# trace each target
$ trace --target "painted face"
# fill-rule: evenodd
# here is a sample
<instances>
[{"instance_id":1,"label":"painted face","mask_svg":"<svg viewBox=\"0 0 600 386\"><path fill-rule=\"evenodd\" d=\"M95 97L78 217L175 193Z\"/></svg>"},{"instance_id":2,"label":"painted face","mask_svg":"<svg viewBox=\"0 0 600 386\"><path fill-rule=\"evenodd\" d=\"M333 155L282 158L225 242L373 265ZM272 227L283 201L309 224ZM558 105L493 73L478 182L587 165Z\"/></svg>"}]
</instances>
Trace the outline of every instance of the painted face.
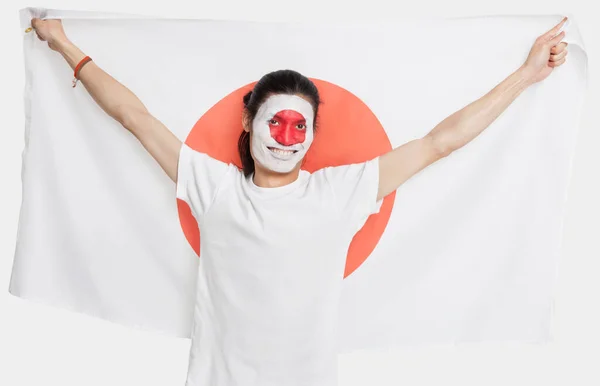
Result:
<instances>
[{"instance_id":1,"label":"painted face","mask_svg":"<svg viewBox=\"0 0 600 386\"><path fill-rule=\"evenodd\" d=\"M251 143L252 153L257 161L264 167L275 172L284 173L290 172L304 157L313 140L313 132L314 112L311 104L303 98L293 95L277 94L268 98L260 107L252 123L252 139Z\"/></svg>"}]
</instances>

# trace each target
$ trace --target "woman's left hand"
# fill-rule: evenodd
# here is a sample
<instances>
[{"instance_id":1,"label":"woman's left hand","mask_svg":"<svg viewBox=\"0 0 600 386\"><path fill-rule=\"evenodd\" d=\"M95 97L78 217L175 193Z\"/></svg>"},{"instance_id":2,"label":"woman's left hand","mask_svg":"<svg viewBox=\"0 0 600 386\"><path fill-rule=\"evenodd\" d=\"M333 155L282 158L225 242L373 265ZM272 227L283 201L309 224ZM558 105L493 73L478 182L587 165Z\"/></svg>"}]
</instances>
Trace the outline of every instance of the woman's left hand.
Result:
<instances>
[{"instance_id":1,"label":"woman's left hand","mask_svg":"<svg viewBox=\"0 0 600 386\"><path fill-rule=\"evenodd\" d=\"M548 77L555 68L561 65L565 62L568 51L566 42L561 42L565 35L564 31L557 33L567 20L566 16L562 21L550 30L537 38L529 53L528 57L523 65L523 69L533 83L541 81Z\"/></svg>"}]
</instances>

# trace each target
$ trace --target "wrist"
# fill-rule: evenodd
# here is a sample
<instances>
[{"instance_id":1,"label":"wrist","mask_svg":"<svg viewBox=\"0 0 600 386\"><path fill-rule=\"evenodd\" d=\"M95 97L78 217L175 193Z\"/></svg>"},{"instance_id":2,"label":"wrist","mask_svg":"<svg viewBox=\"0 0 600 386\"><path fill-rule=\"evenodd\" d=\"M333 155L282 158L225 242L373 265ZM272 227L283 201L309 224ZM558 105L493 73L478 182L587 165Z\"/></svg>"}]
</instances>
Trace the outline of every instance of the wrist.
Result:
<instances>
[{"instance_id":1,"label":"wrist","mask_svg":"<svg viewBox=\"0 0 600 386\"><path fill-rule=\"evenodd\" d=\"M58 48L57 50L63 57L72 69L75 69L76 65L86 56L77 46L67 39L63 39L58 44Z\"/></svg>"},{"instance_id":2,"label":"wrist","mask_svg":"<svg viewBox=\"0 0 600 386\"><path fill-rule=\"evenodd\" d=\"M523 83L527 86L529 86L535 83L535 71L532 70L529 66L523 65L515 72L517 74Z\"/></svg>"},{"instance_id":3,"label":"wrist","mask_svg":"<svg viewBox=\"0 0 600 386\"><path fill-rule=\"evenodd\" d=\"M64 37L65 38L61 38L54 41L53 44L57 49L58 52L64 55L67 52L72 48L74 47L74 45L68 38Z\"/></svg>"}]
</instances>

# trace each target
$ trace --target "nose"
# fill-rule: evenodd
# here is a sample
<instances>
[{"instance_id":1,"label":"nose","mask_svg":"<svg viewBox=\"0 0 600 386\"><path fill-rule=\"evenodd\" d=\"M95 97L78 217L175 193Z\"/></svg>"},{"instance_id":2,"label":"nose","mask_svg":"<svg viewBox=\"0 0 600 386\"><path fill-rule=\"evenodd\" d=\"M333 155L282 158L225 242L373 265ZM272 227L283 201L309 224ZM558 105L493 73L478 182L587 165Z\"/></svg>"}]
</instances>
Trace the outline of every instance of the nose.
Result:
<instances>
[{"instance_id":1,"label":"nose","mask_svg":"<svg viewBox=\"0 0 600 386\"><path fill-rule=\"evenodd\" d=\"M285 124L287 125L282 125L272 133L272 137L280 144L284 146L291 146L303 142L296 134L298 130L294 127L290 127L293 125Z\"/></svg>"}]
</instances>

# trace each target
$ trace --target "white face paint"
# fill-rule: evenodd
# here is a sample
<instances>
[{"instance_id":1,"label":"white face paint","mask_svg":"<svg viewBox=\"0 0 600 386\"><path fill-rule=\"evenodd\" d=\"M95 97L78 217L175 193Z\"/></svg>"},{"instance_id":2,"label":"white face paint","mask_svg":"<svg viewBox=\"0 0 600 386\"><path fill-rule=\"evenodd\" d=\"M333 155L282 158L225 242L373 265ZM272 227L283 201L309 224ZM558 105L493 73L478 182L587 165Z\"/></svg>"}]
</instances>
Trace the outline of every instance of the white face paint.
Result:
<instances>
[{"instance_id":1,"label":"white face paint","mask_svg":"<svg viewBox=\"0 0 600 386\"><path fill-rule=\"evenodd\" d=\"M314 114L312 106L309 102L299 96L282 94L277 94L269 97L260 107L252 123L252 134L251 147L254 158L264 167L274 172L285 173L292 171L297 164L302 160L313 141L313 132Z\"/></svg>"}]
</instances>

